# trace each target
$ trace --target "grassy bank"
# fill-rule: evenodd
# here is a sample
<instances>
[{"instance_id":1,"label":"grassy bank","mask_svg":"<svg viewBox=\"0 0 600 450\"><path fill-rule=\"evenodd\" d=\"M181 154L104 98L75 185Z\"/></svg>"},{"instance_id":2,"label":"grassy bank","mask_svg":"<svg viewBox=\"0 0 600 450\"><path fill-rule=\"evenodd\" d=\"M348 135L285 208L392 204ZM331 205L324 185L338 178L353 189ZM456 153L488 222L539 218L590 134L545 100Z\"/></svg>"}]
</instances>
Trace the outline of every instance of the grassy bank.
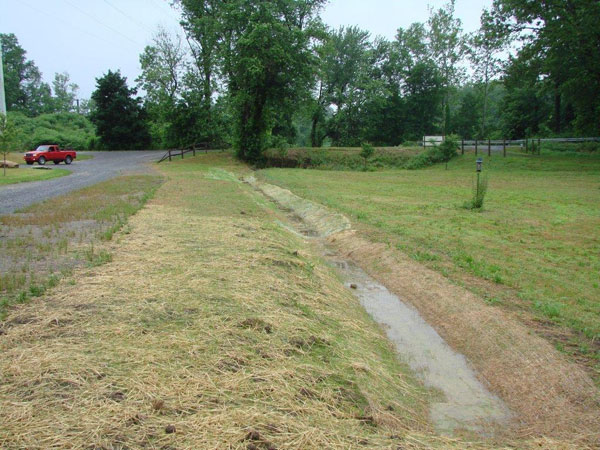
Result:
<instances>
[{"instance_id":1,"label":"grassy bank","mask_svg":"<svg viewBox=\"0 0 600 450\"><path fill-rule=\"evenodd\" d=\"M551 154L539 156L512 155L505 159L500 156L484 157L484 168L489 177L490 189L483 212L469 211L462 206L471 197L474 174L474 155L466 155L451 162L446 171L442 165L416 171L386 171L370 173L283 169L269 169L259 172L266 181L291 189L297 194L340 211L352 219L355 226L371 240L386 243L485 297L490 306L516 311L524 321L552 340L556 347L585 363L599 378L600 344L600 287L597 279L600 268L600 242L598 232L600 228L600 157L592 154Z\"/></svg>"},{"instance_id":2,"label":"grassy bank","mask_svg":"<svg viewBox=\"0 0 600 450\"><path fill-rule=\"evenodd\" d=\"M315 168L325 170L362 170L366 167L364 160L360 155L361 148L353 148L331 147L329 148L293 148L285 150L275 149L269 149L266 153L266 163L267 167L292 168ZM421 147L377 147L369 161L368 166L370 170L385 168L402 168L416 155L423 151Z\"/></svg>"},{"instance_id":3,"label":"grassy bank","mask_svg":"<svg viewBox=\"0 0 600 450\"><path fill-rule=\"evenodd\" d=\"M169 179L147 206L129 220L129 233L112 255L112 262L80 272L73 285L61 284L40 300L16 308L6 318L0 340L1 362L0 404L12 404L11 408L0 408L0 446L28 447L40 442L56 447L249 448L384 448L461 447L460 443L431 435L426 417L429 395L397 359L384 335L351 294L301 239L278 225L250 188L222 169L242 172L248 170L222 155L205 155L160 167Z\"/></svg>"},{"instance_id":4,"label":"grassy bank","mask_svg":"<svg viewBox=\"0 0 600 450\"><path fill-rule=\"evenodd\" d=\"M0 216L0 234L4 237L0 242L1 257L0 264L0 319L6 314L10 306L42 295L47 288L55 286L62 277L70 275L75 268L84 265L94 265L111 260L111 255L100 243L110 240L115 232L125 224L128 217L138 211L151 196L161 182L158 176L126 176L111 180L33 205L16 214ZM38 171L40 173L59 172L55 169L51 171ZM32 170L23 170L24 173L37 172Z\"/></svg>"}]
</instances>

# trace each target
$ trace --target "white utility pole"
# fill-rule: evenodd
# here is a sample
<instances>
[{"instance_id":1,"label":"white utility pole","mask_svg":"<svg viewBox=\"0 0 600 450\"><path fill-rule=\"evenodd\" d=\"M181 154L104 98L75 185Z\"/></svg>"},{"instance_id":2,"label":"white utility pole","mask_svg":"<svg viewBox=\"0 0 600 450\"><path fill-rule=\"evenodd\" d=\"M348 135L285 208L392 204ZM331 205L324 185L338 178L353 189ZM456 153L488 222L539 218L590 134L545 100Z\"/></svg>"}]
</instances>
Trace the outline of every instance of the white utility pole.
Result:
<instances>
[{"instance_id":1,"label":"white utility pole","mask_svg":"<svg viewBox=\"0 0 600 450\"><path fill-rule=\"evenodd\" d=\"M5 98L4 79L3 68L2 49L0 45L0 114L6 115L6 103Z\"/></svg>"}]
</instances>

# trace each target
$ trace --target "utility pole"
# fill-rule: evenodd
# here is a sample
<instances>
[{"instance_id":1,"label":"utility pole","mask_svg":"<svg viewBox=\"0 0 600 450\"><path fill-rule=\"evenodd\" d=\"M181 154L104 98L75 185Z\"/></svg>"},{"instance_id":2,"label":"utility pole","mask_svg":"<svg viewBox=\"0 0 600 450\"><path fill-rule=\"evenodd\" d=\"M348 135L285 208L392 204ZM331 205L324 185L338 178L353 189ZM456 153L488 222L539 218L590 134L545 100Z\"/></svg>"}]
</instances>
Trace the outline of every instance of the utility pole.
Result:
<instances>
[{"instance_id":1,"label":"utility pole","mask_svg":"<svg viewBox=\"0 0 600 450\"><path fill-rule=\"evenodd\" d=\"M4 81L3 66L2 49L0 45L0 114L6 115L6 105L5 96Z\"/></svg>"}]
</instances>

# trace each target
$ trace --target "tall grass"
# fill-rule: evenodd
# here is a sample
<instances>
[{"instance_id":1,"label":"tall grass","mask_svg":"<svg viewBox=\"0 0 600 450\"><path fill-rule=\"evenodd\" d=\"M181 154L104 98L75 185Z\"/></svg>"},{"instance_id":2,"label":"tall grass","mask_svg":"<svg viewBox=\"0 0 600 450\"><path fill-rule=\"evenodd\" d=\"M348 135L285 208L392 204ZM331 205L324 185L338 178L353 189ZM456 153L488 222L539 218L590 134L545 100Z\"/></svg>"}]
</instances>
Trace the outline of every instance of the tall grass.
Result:
<instances>
[{"instance_id":1,"label":"tall grass","mask_svg":"<svg viewBox=\"0 0 600 450\"><path fill-rule=\"evenodd\" d=\"M487 193L488 189L488 178L487 174L477 177L474 179L473 188L472 199L465 205L467 209L478 210L482 209L484 204L485 197Z\"/></svg>"}]
</instances>

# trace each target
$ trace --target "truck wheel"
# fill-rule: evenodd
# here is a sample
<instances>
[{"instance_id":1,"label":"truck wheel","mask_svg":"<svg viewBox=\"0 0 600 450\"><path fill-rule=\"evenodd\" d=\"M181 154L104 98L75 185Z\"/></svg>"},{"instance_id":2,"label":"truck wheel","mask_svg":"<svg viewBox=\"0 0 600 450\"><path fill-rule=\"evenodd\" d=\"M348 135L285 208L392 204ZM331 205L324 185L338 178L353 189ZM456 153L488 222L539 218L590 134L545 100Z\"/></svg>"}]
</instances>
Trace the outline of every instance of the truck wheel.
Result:
<instances>
[{"instance_id":1,"label":"truck wheel","mask_svg":"<svg viewBox=\"0 0 600 450\"><path fill-rule=\"evenodd\" d=\"M38 164L41 165L45 165L46 161L45 157L41 156L38 160Z\"/></svg>"},{"instance_id":2,"label":"truck wheel","mask_svg":"<svg viewBox=\"0 0 600 450\"><path fill-rule=\"evenodd\" d=\"M64 159L65 164L70 165L72 161L72 157L69 155L67 157L66 155L65 161Z\"/></svg>"}]
</instances>

